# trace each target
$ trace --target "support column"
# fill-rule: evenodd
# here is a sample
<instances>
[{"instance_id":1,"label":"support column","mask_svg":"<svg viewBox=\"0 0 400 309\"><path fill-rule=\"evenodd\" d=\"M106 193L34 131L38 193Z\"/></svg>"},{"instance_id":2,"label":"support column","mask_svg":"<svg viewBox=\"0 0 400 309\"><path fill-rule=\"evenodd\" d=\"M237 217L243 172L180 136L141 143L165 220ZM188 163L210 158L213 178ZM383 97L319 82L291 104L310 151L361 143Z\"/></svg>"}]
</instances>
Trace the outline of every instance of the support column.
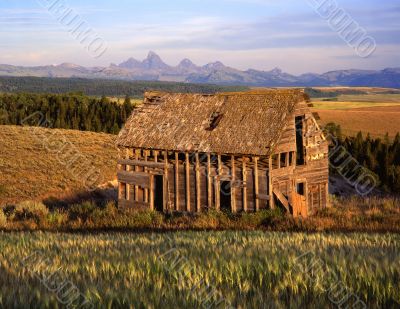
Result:
<instances>
[{"instance_id":1,"label":"support column","mask_svg":"<svg viewBox=\"0 0 400 309\"><path fill-rule=\"evenodd\" d=\"M168 177L169 179L168 170L168 151L164 151L164 170L163 189L163 210L164 212L168 211L168 202L169 198L168 185Z\"/></svg>"},{"instance_id":2,"label":"support column","mask_svg":"<svg viewBox=\"0 0 400 309\"><path fill-rule=\"evenodd\" d=\"M199 153L197 153L195 154L196 164L196 208L197 212L201 212L201 192L200 173L200 162Z\"/></svg>"},{"instance_id":3,"label":"support column","mask_svg":"<svg viewBox=\"0 0 400 309\"><path fill-rule=\"evenodd\" d=\"M272 172L272 155L270 155L269 159L269 163L268 180L268 184L269 194L270 200L269 198L270 205L270 209L275 209L275 206L273 192Z\"/></svg>"},{"instance_id":4,"label":"support column","mask_svg":"<svg viewBox=\"0 0 400 309\"><path fill-rule=\"evenodd\" d=\"M186 183L186 211L191 212L190 197L191 199L190 190L190 165L189 154L187 151L185 154L185 169L186 175L185 179Z\"/></svg>"},{"instance_id":5,"label":"support column","mask_svg":"<svg viewBox=\"0 0 400 309\"><path fill-rule=\"evenodd\" d=\"M259 195L259 179L258 166L258 162L259 158L258 157L254 157L253 159L254 163L254 182L255 200L255 210L258 211L260 210Z\"/></svg>"},{"instance_id":6,"label":"support column","mask_svg":"<svg viewBox=\"0 0 400 309\"><path fill-rule=\"evenodd\" d=\"M232 176L231 189L231 208L233 213L236 213L237 211L236 198L236 173L235 162L235 158L232 154L231 159L231 172Z\"/></svg>"},{"instance_id":7,"label":"support column","mask_svg":"<svg viewBox=\"0 0 400 309\"><path fill-rule=\"evenodd\" d=\"M125 187L125 198L128 202L130 199L130 186L131 188L130 184L126 184ZM127 149L125 150L126 154L125 152L125 158L129 160L130 158L130 151L131 150ZM128 165L126 165L125 168L126 171L130 171L131 169L132 168Z\"/></svg>"},{"instance_id":8,"label":"support column","mask_svg":"<svg viewBox=\"0 0 400 309\"><path fill-rule=\"evenodd\" d=\"M212 186L211 169L211 157L209 153L207 155L207 186L208 204L208 208L211 209L212 205Z\"/></svg>"},{"instance_id":9,"label":"support column","mask_svg":"<svg viewBox=\"0 0 400 309\"><path fill-rule=\"evenodd\" d=\"M217 174L218 174L215 178L215 206L216 210L220 210L220 179L222 172L221 159L221 155L217 155Z\"/></svg>"},{"instance_id":10,"label":"support column","mask_svg":"<svg viewBox=\"0 0 400 309\"><path fill-rule=\"evenodd\" d=\"M140 187L136 186L134 188L135 201L138 202L139 200L139 193L138 195L139 188ZM136 149L135 150L135 160L139 160L140 154L140 150ZM135 166L135 172L138 172L139 171L139 167L137 166Z\"/></svg>"},{"instance_id":11,"label":"support column","mask_svg":"<svg viewBox=\"0 0 400 309\"><path fill-rule=\"evenodd\" d=\"M144 202L147 203L149 202L149 192L148 188L145 188L144 191ZM147 162L148 160L148 151L146 150L144 150L144 161ZM144 170L145 174L147 172L147 168L145 167L144 166Z\"/></svg>"}]
</instances>

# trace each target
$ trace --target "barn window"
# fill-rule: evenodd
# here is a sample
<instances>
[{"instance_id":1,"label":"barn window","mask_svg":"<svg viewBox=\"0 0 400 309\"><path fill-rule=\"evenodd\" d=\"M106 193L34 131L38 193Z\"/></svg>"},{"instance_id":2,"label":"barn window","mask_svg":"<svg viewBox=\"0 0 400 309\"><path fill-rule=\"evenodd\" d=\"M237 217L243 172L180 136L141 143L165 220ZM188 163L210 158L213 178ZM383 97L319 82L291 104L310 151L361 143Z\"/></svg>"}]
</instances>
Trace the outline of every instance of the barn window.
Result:
<instances>
[{"instance_id":1,"label":"barn window","mask_svg":"<svg viewBox=\"0 0 400 309\"><path fill-rule=\"evenodd\" d=\"M304 196L305 194L305 183L303 182L299 183L297 183L297 193Z\"/></svg>"},{"instance_id":2,"label":"barn window","mask_svg":"<svg viewBox=\"0 0 400 309\"><path fill-rule=\"evenodd\" d=\"M282 168L287 167L286 162L287 157L287 153L281 153L280 156L280 167Z\"/></svg>"},{"instance_id":3,"label":"barn window","mask_svg":"<svg viewBox=\"0 0 400 309\"><path fill-rule=\"evenodd\" d=\"M296 137L297 157L297 165L303 165L305 164L304 151L304 137L303 139L304 124L305 116L300 116L295 118L296 132Z\"/></svg>"}]
</instances>

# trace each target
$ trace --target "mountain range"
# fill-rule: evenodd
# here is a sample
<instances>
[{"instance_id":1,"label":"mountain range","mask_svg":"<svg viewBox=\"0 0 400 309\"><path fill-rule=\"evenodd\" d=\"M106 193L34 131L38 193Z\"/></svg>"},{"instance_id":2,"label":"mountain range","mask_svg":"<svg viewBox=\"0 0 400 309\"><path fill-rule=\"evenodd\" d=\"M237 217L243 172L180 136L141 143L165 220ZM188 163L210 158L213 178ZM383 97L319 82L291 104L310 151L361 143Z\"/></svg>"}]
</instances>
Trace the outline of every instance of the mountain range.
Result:
<instances>
[{"instance_id":1,"label":"mountain range","mask_svg":"<svg viewBox=\"0 0 400 309\"><path fill-rule=\"evenodd\" d=\"M296 76L284 72L278 68L268 71L250 69L243 71L227 66L218 61L201 66L197 66L190 59L184 59L176 66L167 65L155 52L149 52L147 58L141 61L131 58L119 64L111 64L107 67L86 67L68 63L53 65L29 67L0 64L0 76L24 76L47 77L67 77L136 80L169 81L195 83L208 83L222 85L235 85L281 87L296 86L302 87L313 86L369 86L395 88L400 88L400 68L388 68L381 70L338 70L321 74L309 73Z\"/></svg>"}]
</instances>

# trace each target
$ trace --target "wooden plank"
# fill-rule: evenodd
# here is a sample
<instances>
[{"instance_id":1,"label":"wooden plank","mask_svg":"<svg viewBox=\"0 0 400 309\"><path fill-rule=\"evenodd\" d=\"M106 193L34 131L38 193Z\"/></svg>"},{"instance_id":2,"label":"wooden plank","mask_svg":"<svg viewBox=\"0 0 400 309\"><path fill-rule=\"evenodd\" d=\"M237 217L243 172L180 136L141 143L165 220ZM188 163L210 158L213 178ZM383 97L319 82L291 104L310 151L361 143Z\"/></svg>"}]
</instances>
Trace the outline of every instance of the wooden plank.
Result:
<instances>
[{"instance_id":1,"label":"wooden plank","mask_svg":"<svg viewBox=\"0 0 400 309\"><path fill-rule=\"evenodd\" d=\"M259 183L258 164L258 157L255 157L253 158L254 162L254 179L255 203L255 210L258 211L260 210L259 195Z\"/></svg>"},{"instance_id":2,"label":"wooden plank","mask_svg":"<svg viewBox=\"0 0 400 309\"><path fill-rule=\"evenodd\" d=\"M164 168L165 164L164 163L154 162L144 161L136 160L120 159L122 160L118 160L118 164L133 166L141 167L154 168Z\"/></svg>"},{"instance_id":3,"label":"wooden plank","mask_svg":"<svg viewBox=\"0 0 400 309\"><path fill-rule=\"evenodd\" d=\"M216 210L220 210L220 179L222 172L221 155L217 155L217 172L218 174L215 180L215 204Z\"/></svg>"},{"instance_id":4,"label":"wooden plank","mask_svg":"<svg viewBox=\"0 0 400 309\"><path fill-rule=\"evenodd\" d=\"M122 183L134 185L139 186L143 188L149 188L150 184L150 179L149 174L142 172L135 172L119 171L117 174L118 178L118 181Z\"/></svg>"},{"instance_id":5,"label":"wooden plank","mask_svg":"<svg viewBox=\"0 0 400 309\"><path fill-rule=\"evenodd\" d=\"M281 193L281 191L276 188L276 189L273 190L273 192L283 205L286 209L288 212L289 214L290 212L289 203L285 196Z\"/></svg>"},{"instance_id":6,"label":"wooden plank","mask_svg":"<svg viewBox=\"0 0 400 309\"><path fill-rule=\"evenodd\" d=\"M151 175L150 178L150 189L149 193L150 197L150 210L153 211L154 211L154 197L155 193L154 186L154 175Z\"/></svg>"},{"instance_id":7,"label":"wooden plank","mask_svg":"<svg viewBox=\"0 0 400 309\"><path fill-rule=\"evenodd\" d=\"M144 202L147 203L149 202L149 192L148 188L145 188L144 191ZM144 161L147 162L148 160L148 156L149 154L147 150L144 150ZM145 167L144 166L144 170L145 174L147 172L147 168Z\"/></svg>"},{"instance_id":8,"label":"wooden plank","mask_svg":"<svg viewBox=\"0 0 400 309\"><path fill-rule=\"evenodd\" d=\"M186 191L186 211L190 212L191 211L190 194L190 165L189 154L187 151L185 154L185 173Z\"/></svg>"},{"instance_id":9,"label":"wooden plank","mask_svg":"<svg viewBox=\"0 0 400 309\"><path fill-rule=\"evenodd\" d=\"M138 202L139 200L139 187L137 186L135 186L134 191L135 201ZM136 149L135 150L135 160L137 161L139 160L140 150ZM138 172L139 171L139 167L137 166L136 165L134 169L136 171L134 172Z\"/></svg>"},{"instance_id":10,"label":"wooden plank","mask_svg":"<svg viewBox=\"0 0 400 309\"><path fill-rule=\"evenodd\" d=\"M138 210L146 210L150 209L150 205L148 203L132 201L127 201L123 199L120 199L118 202L119 207L123 209L126 208L134 208Z\"/></svg>"},{"instance_id":11,"label":"wooden plank","mask_svg":"<svg viewBox=\"0 0 400 309\"><path fill-rule=\"evenodd\" d=\"M232 154L231 159L231 172L232 176L231 193L231 208L233 213L236 213L237 211L236 198L236 189L234 185L236 182L236 173L235 162L235 158Z\"/></svg>"},{"instance_id":12,"label":"wooden plank","mask_svg":"<svg viewBox=\"0 0 400 309\"><path fill-rule=\"evenodd\" d=\"M180 207L179 202L180 202L179 199L179 155L176 151L175 156L175 210L177 211L181 210L178 208Z\"/></svg>"},{"instance_id":13,"label":"wooden plank","mask_svg":"<svg viewBox=\"0 0 400 309\"><path fill-rule=\"evenodd\" d=\"M247 181L247 169L246 162L247 158L245 157L243 157L242 164L242 179L243 183L246 183ZM244 212L247 212L248 210L247 191L247 187L245 184L243 187L243 208Z\"/></svg>"},{"instance_id":14,"label":"wooden plank","mask_svg":"<svg viewBox=\"0 0 400 309\"><path fill-rule=\"evenodd\" d=\"M164 170L163 189L163 210L165 213L168 209L169 192L168 189L169 173L168 172L169 168L168 157L168 151L164 151Z\"/></svg>"},{"instance_id":15,"label":"wooden plank","mask_svg":"<svg viewBox=\"0 0 400 309\"><path fill-rule=\"evenodd\" d=\"M269 196L271 197L269 201L270 207L270 209L275 209L275 205L273 195L273 189L272 172L272 156L270 156L269 158L269 162L268 179L268 186Z\"/></svg>"},{"instance_id":16,"label":"wooden plank","mask_svg":"<svg viewBox=\"0 0 400 309\"><path fill-rule=\"evenodd\" d=\"M199 153L197 153L195 154L196 164L196 204L197 212L200 212L201 210L201 192L200 173L200 162Z\"/></svg>"},{"instance_id":17,"label":"wooden plank","mask_svg":"<svg viewBox=\"0 0 400 309\"><path fill-rule=\"evenodd\" d=\"M123 198L122 195L123 188L124 184L122 182L118 181L118 199L121 200Z\"/></svg>"},{"instance_id":18,"label":"wooden plank","mask_svg":"<svg viewBox=\"0 0 400 309\"><path fill-rule=\"evenodd\" d=\"M209 153L207 155L207 186L208 204L208 208L211 209L212 205L212 186L211 169L211 157Z\"/></svg>"},{"instance_id":19,"label":"wooden plank","mask_svg":"<svg viewBox=\"0 0 400 309\"><path fill-rule=\"evenodd\" d=\"M125 198L128 202L130 199L130 186L131 185L127 184L125 186L125 192L126 198ZM129 149L126 149L126 151L125 155L126 159L129 159L130 157ZM125 168L128 173L131 169L129 165L125 165Z\"/></svg>"}]
</instances>

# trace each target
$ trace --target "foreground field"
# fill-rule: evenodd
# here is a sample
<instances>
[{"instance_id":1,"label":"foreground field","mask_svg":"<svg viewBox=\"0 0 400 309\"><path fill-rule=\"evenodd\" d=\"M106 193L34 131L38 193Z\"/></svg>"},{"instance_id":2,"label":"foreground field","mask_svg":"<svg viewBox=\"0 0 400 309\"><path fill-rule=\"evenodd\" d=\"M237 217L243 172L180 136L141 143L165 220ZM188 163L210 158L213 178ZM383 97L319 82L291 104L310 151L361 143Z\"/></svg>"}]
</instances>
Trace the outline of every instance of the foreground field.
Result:
<instances>
[{"instance_id":1,"label":"foreground field","mask_svg":"<svg viewBox=\"0 0 400 309\"><path fill-rule=\"evenodd\" d=\"M399 290L400 262L399 258L400 235L334 234L302 234L247 232L184 232L167 234L109 234L85 235L37 233L33 234L5 234L0 238L1 256L0 279L0 303L2 307L35 308L53 308L68 304L79 305L85 303L84 308L162 308L333 308L340 304L349 308L363 308L363 302L370 308L398 308L400 299ZM62 288L66 283L70 289ZM342 298L352 296L347 300Z\"/></svg>"},{"instance_id":2,"label":"foreground field","mask_svg":"<svg viewBox=\"0 0 400 309\"><path fill-rule=\"evenodd\" d=\"M86 190L90 187L100 185L114 179L116 174L116 162L118 155L114 143L114 136L100 133L85 132L70 130L63 130L10 126L0 126L0 206L7 203L17 202L27 199L44 199L50 196L58 196L67 195Z\"/></svg>"}]
</instances>

